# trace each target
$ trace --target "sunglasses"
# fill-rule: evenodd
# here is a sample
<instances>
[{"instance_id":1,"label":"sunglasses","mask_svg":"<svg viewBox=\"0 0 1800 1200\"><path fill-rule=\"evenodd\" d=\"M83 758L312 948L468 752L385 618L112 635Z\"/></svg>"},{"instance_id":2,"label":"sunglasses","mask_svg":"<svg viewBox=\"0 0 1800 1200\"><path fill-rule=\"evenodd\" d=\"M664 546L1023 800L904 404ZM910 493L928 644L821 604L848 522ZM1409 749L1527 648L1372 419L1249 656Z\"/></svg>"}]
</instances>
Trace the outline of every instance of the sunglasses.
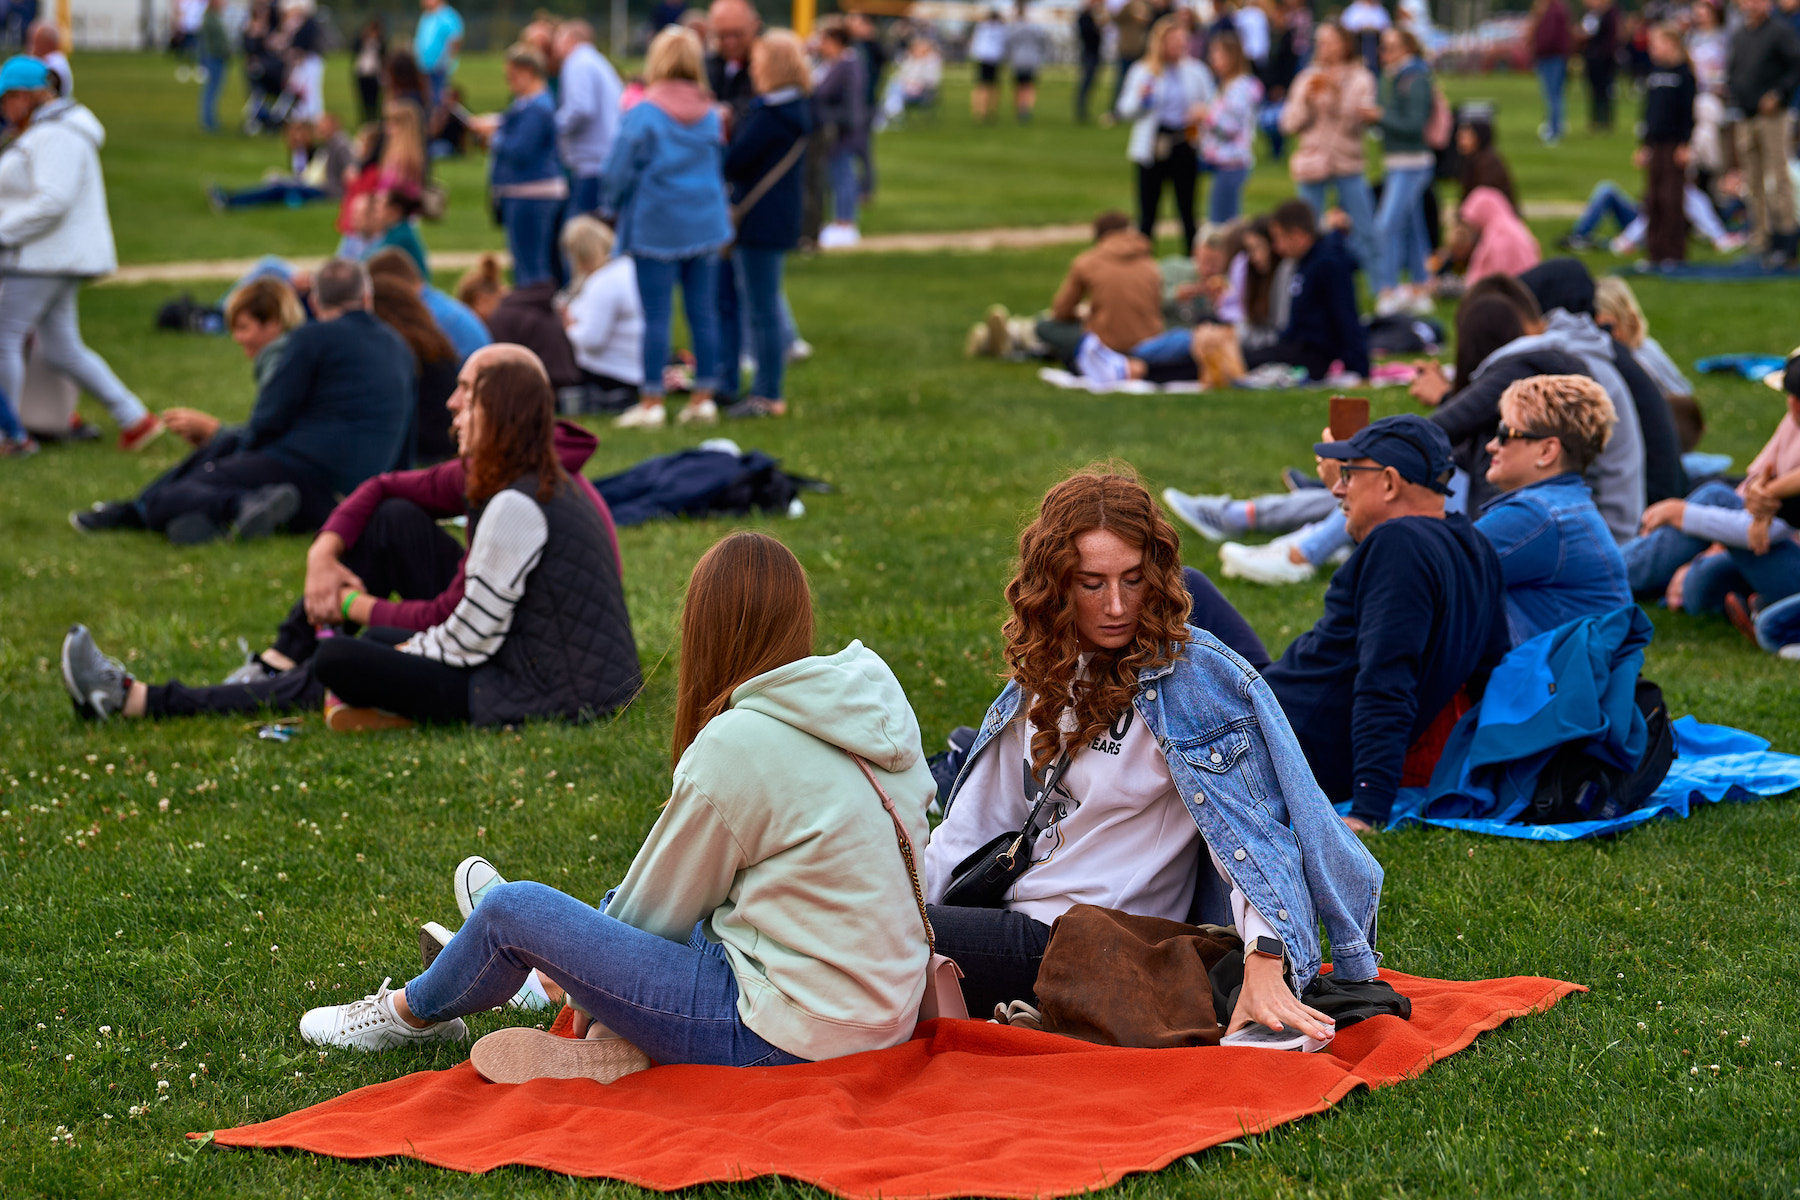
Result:
<instances>
[{"instance_id":1,"label":"sunglasses","mask_svg":"<svg viewBox=\"0 0 1800 1200\"><path fill-rule=\"evenodd\" d=\"M1534 441L1550 439L1559 435L1525 431L1513 430L1503 420L1497 426L1494 440L1503 447L1511 440L1521 440Z\"/></svg>"}]
</instances>

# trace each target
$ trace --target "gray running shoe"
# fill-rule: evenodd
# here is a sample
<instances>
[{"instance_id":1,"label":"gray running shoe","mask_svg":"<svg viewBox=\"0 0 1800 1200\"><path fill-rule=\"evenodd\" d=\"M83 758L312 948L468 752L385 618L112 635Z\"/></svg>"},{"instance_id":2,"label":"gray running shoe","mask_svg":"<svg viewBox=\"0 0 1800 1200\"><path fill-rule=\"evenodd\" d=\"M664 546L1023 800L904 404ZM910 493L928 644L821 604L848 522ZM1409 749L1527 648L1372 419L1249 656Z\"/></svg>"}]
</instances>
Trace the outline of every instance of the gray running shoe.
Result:
<instances>
[{"instance_id":1,"label":"gray running shoe","mask_svg":"<svg viewBox=\"0 0 1800 1200\"><path fill-rule=\"evenodd\" d=\"M84 625L76 624L70 628L61 649L61 665L63 681L78 714L87 719L101 721L123 710L132 678L118 661L101 653Z\"/></svg>"},{"instance_id":2,"label":"gray running shoe","mask_svg":"<svg viewBox=\"0 0 1800 1200\"><path fill-rule=\"evenodd\" d=\"M261 488L247 495L240 501L232 529L233 538L241 542L267 536L279 530L296 515L302 503L298 488L292 484L284 483Z\"/></svg>"},{"instance_id":3,"label":"gray running shoe","mask_svg":"<svg viewBox=\"0 0 1800 1200\"><path fill-rule=\"evenodd\" d=\"M1242 532L1231 528L1226 520L1226 508L1232 498L1228 495L1195 495L1184 493L1172 487L1164 490L1161 496L1166 506L1185 523L1208 539L1217 542L1222 542Z\"/></svg>"}]
</instances>

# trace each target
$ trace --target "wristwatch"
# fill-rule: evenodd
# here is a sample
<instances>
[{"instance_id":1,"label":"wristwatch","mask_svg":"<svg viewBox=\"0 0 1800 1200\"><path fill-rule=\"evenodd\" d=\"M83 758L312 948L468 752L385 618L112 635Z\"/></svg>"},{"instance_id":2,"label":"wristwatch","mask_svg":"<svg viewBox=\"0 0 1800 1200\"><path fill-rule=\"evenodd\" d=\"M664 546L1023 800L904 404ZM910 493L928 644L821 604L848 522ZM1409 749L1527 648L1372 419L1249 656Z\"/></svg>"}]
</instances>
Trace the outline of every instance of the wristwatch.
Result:
<instances>
[{"instance_id":1,"label":"wristwatch","mask_svg":"<svg viewBox=\"0 0 1800 1200\"><path fill-rule=\"evenodd\" d=\"M1259 936L1246 946L1246 952L1280 960L1285 960L1285 946L1281 938L1266 936Z\"/></svg>"}]
</instances>

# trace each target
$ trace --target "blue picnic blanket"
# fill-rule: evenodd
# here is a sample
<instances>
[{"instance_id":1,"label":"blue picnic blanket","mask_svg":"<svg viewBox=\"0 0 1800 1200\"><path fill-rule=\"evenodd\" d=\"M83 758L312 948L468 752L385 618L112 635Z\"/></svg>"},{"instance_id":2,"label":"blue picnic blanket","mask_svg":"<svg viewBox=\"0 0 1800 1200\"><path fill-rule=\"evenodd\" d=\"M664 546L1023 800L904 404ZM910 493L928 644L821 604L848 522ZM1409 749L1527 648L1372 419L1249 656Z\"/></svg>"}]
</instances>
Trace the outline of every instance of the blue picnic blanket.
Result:
<instances>
[{"instance_id":1,"label":"blue picnic blanket","mask_svg":"<svg viewBox=\"0 0 1800 1200\"><path fill-rule=\"evenodd\" d=\"M1767 740L1742 730L1702 723L1690 715L1673 722L1678 757L1649 802L1634 811L1611 820L1545 825L1516 824L1492 819L1423 817L1426 788L1401 788L1390 813L1391 826L1427 825L1505 837L1543 841L1569 841L1616 834L1660 817L1687 818L1694 802L1748 802L1800 790L1800 756L1771 752ZM1338 812L1348 815L1350 803L1338 804Z\"/></svg>"},{"instance_id":2,"label":"blue picnic blanket","mask_svg":"<svg viewBox=\"0 0 1800 1200\"><path fill-rule=\"evenodd\" d=\"M1768 374L1783 370L1786 360L1783 356L1753 353L1732 353L1706 357L1696 360L1694 367L1698 373L1733 373L1753 382L1761 382Z\"/></svg>"}]
</instances>

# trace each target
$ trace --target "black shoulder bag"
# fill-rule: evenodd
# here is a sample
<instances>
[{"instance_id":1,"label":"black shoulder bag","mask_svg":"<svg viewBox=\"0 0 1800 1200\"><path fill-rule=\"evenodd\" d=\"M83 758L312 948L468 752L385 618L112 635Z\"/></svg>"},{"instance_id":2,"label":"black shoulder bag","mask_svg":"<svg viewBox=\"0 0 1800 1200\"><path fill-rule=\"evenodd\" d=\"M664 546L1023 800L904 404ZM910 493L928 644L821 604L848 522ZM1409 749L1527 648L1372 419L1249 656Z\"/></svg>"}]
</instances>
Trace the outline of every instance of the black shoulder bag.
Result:
<instances>
[{"instance_id":1,"label":"black shoulder bag","mask_svg":"<svg viewBox=\"0 0 1800 1200\"><path fill-rule=\"evenodd\" d=\"M1039 837L1065 815L1060 803L1045 814L1069 766L1070 756L1066 750L1050 768L1027 819L1019 831L1000 835L965 858L954 870L942 904L954 907L1003 908L1006 893L1030 865L1032 849ZM1037 783L1028 757L1024 761L1025 793L1028 797Z\"/></svg>"}]
</instances>

